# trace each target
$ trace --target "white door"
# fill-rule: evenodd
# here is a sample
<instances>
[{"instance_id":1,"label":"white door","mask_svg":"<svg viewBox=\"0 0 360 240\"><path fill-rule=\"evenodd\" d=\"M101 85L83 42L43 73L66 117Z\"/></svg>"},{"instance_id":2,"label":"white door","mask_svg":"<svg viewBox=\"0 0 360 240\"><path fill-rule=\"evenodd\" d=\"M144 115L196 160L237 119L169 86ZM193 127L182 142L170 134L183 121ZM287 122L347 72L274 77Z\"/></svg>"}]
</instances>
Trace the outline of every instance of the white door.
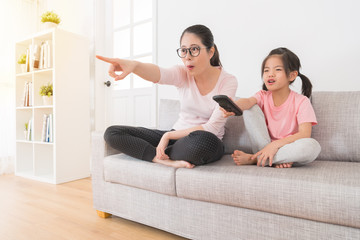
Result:
<instances>
[{"instance_id":1,"label":"white door","mask_svg":"<svg viewBox=\"0 0 360 240\"><path fill-rule=\"evenodd\" d=\"M107 16L106 21L107 26L105 43L106 45L106 56L117 58L131 59L143 62L156 63L156 33L155 0L111 0L106 2L107 14L112 16ZM139 126L151 128L156 127L157 105L157 85L142 79L134 74L130 74L123 80L115 81L107 75L104 82L106 98L105 122L107 126L112 125L124 125Z\"/></svg>"}]
</instances>

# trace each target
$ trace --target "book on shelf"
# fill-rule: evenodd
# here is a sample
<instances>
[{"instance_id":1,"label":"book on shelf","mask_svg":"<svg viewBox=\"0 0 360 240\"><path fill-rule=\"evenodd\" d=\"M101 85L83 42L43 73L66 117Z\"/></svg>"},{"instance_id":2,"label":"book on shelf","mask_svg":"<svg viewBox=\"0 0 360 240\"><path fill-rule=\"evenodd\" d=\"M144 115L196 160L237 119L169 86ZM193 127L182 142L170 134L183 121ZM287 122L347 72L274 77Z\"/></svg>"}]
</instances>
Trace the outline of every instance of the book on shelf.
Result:
<instances>
[{"instance_id":1,"label":"book on shelf","mask_svg":"<svg viewBox=\"0 0 360 240\"><path fill-rule=\"evenodd\" d=\"M28 90L28 84L27 81L24 85L23 101L23 106L26 107L27 106L27 102Z\"/></svg>"},{"instance_id":2,"label":"book on shelf","mask_svg":"<svg viewBox=\"0 0 360 240\"><path fill-rule=\"evenodd\" d=\"M46 136L46 130L47 116L45 113L43 116L43 125L42 130L41 141L44 142L45 142Z\"/></svg>"},{"instance_id":3,"label":"book on shelf","mask_svg":"<svg viewBox=\"0 0 360 240\"><path fill-rule=\"evenodd\" d=\"M44 142L53 142L53 115L51 114L44 114L43 117L43 123L42 134L41 141Z\"/></svg>"},{"instance_id":4,"label":"book on shelf","mask_svg":"<svg viewBox=\"0 0 360 240\"><path fill-rule=\"evenodd\" d=\"M50 68L51 66L51 52L50 41L44 41L46 42L42 42L41 44L39 56L39 69L43 69Z\"/></svg>"},{"instance_id":5,"label":"book on shelf","mask_svg":"<svg viewBox=\"0 0 360 240\"><path fill-rule=\"evenodd\" d=\"M33 130L32 123L32 119L29 119L28 124L28 128L27 133L26 140L31 141L32 139Z\"/></svg>"},{"instance_id":6,"label":"book on shelf","mask_svg":"<svg viewBox=\"0 0 360 240\"><path fill-rule=\"evenodd\" d=\"M51 68L51 41L49 40L45 40L47 41L44 41L39 44L30 44L26 51L26 72L30 72L39 69L39 70L44 69Z\"/></svg>"},{"instance_id":7,"label":"book on shelf","mask_svg":"<svg viewBox=\"0 0 360 240\"><path fill-rule=\"evenodd\" d=\"M28 50L29 48L29 72L32 72L34 70L33 63L33 46L34 45L30 44Z\"/></svg>"},{"instance_id":8,"label":"book on shelf","mask_svg":"<svg viewBox=\"0 0 360 240\"><path fill-rule=\"evenodd\" d=\"M33 83L31 82L29 82L29 89L28 94L29 102L29 106L33 106L33 99L32 95L33 91Z\"/></svg>"},{"instance_id":9,"label":"book on shelf","mask_svg":"<svg viewBox=\"0 0 360 240\"><path fill-rule=\"evenodd\" d=\"M30 70L30 61L29 60L30 52L28 48L26 51L26 72L29 72Z\"/></svg>"},{"instance_id":10,"label":"book on shelf","mask_svg":"<svg viewBox=\"0 0 360 240\"><path fill-rule=\"evenodd\" d=\"M33 67L34 69L38 69L39 67L40 50L40 47L36 44L34 44L33 47L33 52L32 59L33 57L32 63L33 61Z\"/></svg>"},{"instance_id":11,"label":"book on shelf","mask_svg":"<svg viewBox=\"0 0 360 240\"><path fill-rule=\"evenodd\" d=\"M24 85L23 103L23 107L28 107L33 105L33 101L32 94L33 86L32 82L26 82Z\"/></svg>"},{"instance_id":12,"label":"book on shelf","mask_svg":"<svg viewBox=\"0 0 360 240\"><path fill-rule=\"evenodd\" d=\"M53 114L49 114L49 142L53 142Z\"/></svg>"}]
</instances>

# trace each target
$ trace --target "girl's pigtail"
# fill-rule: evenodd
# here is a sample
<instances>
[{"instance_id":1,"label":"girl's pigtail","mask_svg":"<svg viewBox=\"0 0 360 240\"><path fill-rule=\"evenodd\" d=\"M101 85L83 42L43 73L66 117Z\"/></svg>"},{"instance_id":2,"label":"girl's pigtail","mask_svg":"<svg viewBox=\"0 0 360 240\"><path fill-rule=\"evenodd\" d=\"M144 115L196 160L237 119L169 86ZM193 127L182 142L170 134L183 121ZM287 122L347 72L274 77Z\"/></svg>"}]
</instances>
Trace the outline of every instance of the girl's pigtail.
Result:
<instances>
[{"instance_id":1,"label":"girl's pigtail","mask_svg":"<svg viewBox=\"0 0 360 240\"><path fill-rule=\"evenodd\" d=\"M262 88L262 90L268 91L267 87L266 87L265 83L263 83Z\"/></svg>"},{"instance_id":2,"label":"girl's pigtail","mask_svg":"<svg viewBox=\"0 0 360 240\"><path fill-rule=\"evenodd\" d=\"M302 82L302 94L308 97L309 99L312 93L312 85L309 79L309 78L304 75L300 73L297 75L301 78Z\"/></svg>"}]
</instances>

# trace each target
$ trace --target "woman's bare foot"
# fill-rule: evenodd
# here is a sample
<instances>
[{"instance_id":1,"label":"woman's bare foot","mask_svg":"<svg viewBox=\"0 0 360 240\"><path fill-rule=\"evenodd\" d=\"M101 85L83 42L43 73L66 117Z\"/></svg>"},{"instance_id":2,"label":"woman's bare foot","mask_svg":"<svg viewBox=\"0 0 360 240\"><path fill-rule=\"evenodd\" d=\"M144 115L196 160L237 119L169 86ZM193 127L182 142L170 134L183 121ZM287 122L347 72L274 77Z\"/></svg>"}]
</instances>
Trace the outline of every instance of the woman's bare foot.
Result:
<instances>
[{"instance_id":1,"label":"woman's bare foot","mask_svg":"<svg viewBox=\"0 0 360 240\"><path fill-rule=\"evenodd\" d=\"M162 164L168 166L176 168L194 168L195 166L195 165L183 160L170 160L169 158L167 159L159 159L155 158L154 157L153 162Z\"/></svg>"},{"instance_id":2,"label":"woman's bare foot","mask_svg":"<svg viewBox=\"0 0 360 240\"><path fill-rule=\"evenodd\" d=\"M275 164L274 167L277 168L291 168L293 164L294 163L284 163L282 164Z\"/></svg>"},{"instance_id":3,"label":"woman's bare foot","mask_svg":"<svg viewBox=\"0 0 360 240\"><path fill-rule=\"evenodd\" d=\"M257 159L252 160L251 157L253 156L250 154L248 154L242 151L237 150L236 149L232 155L231 155L236 165L252 165L257 163Z\"/></svg>"}]
</instances>

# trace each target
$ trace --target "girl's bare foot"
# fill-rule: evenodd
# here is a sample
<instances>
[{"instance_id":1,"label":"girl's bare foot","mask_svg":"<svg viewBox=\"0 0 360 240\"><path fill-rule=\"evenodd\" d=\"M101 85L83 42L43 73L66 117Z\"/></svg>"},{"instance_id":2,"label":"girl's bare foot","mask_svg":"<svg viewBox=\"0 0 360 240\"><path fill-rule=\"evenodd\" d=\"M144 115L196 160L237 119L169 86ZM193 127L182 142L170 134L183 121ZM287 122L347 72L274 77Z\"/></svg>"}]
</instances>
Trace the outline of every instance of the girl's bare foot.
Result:
<instances>
[{"instance_id":1,"label":"girl's bare foot","mask_svg":"<svg viewBox=\"0 0 360 240\"><path fill-rule=\"evenodd\" d=\"M253 156L250 154L248 154L242 151L237 150L236 149L232 155L231 155L236 165L252 165L257 163L257 159L252 160L251 157Z\"/></svg>"},{"instance_id":2,"label":"girl's bare foot","mask_svg":"<svg viewBox=\"0 0 360 240\"><path fill-rule=\"evenodd\" d=\"M170 160L169 158L167 159L159 159L155 158L154 157L153 162L162 164L168 166L178 168L194 168L195 166L195 165L183 160Z\"/></svg>"},{"instance_id":3,"label":"girl's bare foot","mask_svg":"<svg viewBox=\"0 0 360 240\"><path fill-rule=\"evenodd\" d=\"M284 163L282 164L275 164L274 167L277 168L291 168L293 164L294 163Z\"/></svg>"}]
</instances>

